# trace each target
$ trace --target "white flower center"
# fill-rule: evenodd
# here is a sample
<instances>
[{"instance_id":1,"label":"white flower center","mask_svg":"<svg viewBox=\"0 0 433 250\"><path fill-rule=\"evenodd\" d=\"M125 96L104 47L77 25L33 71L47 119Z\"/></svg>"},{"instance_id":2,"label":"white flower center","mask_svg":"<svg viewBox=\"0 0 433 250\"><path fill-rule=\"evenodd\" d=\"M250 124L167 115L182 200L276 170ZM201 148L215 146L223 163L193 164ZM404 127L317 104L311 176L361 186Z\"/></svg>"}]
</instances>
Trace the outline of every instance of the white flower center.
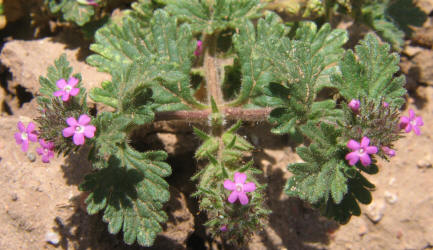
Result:
<instances>
[{"instance_id":1,"label":"white flower center","mask_svg":"<svg viewBox=\"0 0 433 250\"><path fill-rule=\"evenodd\" d=\"M64 91L69 92L71 91L72 87L70 85L66 85L64 89Z\"/></svg>"},{"instance_id":2,"label":"white flower center","mask_svg":"<svg viewBox=\"0 0 433 250\"><path fill-rule=\"evenodd\" d=\"M358 153L359 151L359 154L363 154L364 153L364 149L360 148L362 149L359 149Z\"/></svg>"},{"instance_id":3,"label":"white flower center","mask_svg":"<svg viewBox=\"0 0 433 250\"><path fill-rule=\"evenodd\" d=\"M24 131L21 135L21 139L23 140L27 140L28 138L28 134L25 132Z\"/></svg>"},{"instance_id":4,"label":"white flower center","mask_svg":"<svg viewBox=\"0 0 433 250\"><path fill-rule=\"evenodd\" d=\"M236 184L236 191L238 192L242 192L243 190L243 184L237 183Z\"/></svg>"},{"instance_id":5,"label":"white flower center","mask_svg":"<svg viewBox=\"0 0 433 250\"><path fill-rule=\"evenodd\" d=\"M75 131L77 133L83 133L84 131L84 126L76 126Z\"/></svg>"},{"instance_id":6,"label":"white flower center","mask_svg":"<svg viewBox=\"0 0 433 250\"><path fill-rule=\"evenodd\" d=\"M416 126L417 125L416 120L412 120L411 122L410 120L410 124L413 126Z\"/></svg>"}]
</instances>

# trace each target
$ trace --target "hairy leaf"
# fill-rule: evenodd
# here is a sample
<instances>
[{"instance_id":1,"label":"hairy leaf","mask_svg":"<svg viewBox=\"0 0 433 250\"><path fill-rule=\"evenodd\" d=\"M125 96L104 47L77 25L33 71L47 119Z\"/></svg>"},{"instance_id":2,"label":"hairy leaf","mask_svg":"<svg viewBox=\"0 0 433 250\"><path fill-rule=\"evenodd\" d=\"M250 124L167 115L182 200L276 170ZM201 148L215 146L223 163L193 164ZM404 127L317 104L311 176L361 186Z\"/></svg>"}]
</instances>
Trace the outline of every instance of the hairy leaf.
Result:
<instances>
[{"instance_id":1,"label":"hairy leaf","mask_svg":"<svg viewBox=\"0 0 433 250\"><path fill-rule=\"evenodd\" d=\"M216 31L221 31L228 28L236 28L240 22L241 24L246 20L260 16L259 12L261 5L259 0L220 0L210 1L188 0L167 0L167 10L173 15L191 24L191 27L194 32L201 32L210 34Z\"/></svg>"},{"instance_id":2,"label":"hairy leaf","mask_svg":"<svg viewBox=\"0 0 433 250\"><path fill-rule=\"evenodd\" d=\"M388 44L380 44L377 38L373 34L368 34L360 44L355 47L356 55L352 50L347 51L343 59L340 63L341 74L333 74L331 78L335 85L339 90L341 94L346 100L359 99L366 96L370 100L382 100L397 106L401 106L404 102L403 95L407 92L403 87L405 80L404 76L394 77L394 75L399 69L399 56L395 53L389 53L390 47Z\"/></svg>"},{"instance_id":3,"label":"hairy leaf","mask_svg":"<svg viewBox=\"0 0 433 250\"><path fill-rule=\"evenodd\" d=\"M80 187L81 190L91 192L86 200L88 214L95 214L102 210L104 211L103 220L108 223L108 229L110 233L116 234L122 229L125 243L132 244L136 241L143 246L151 246L153 243L158 233L162 231L161 223L163 223L167 220L167 216L162 209L164 203L169 200L168 183L162 178L171 174L171 169L169 165L163 161L167 156L166 152L158 151L153 151L142 153L138 152L126 145L118 148L117 154L109 159L108 163L108 167L86 176L85 182Z\"/></svg>"},{"instance_id":4,"label":"hairy leaf","mask_svg":"<svg viewBox=\"0 0 433 250\"><path fill-rule=\"evenodd\" d=\"M99 54L92 55L87 59L89 63L97 67L102 71L110 72L113 76L113 82L130 78L135 79L135 85L144 84L152 89L155 102L161 104L156 110L170 110L194 108L204 108L205 106L196 101L192 94L190 83L191 60L195 46L190 28L187 24L177 28L176 18L168 16L164 10L156 10L150 22L150 27L146 28L147 24L143 15L129 15L125 18L121 27L111 24L100 29L95 36L96 43L91 45L91 49ZM108 105L115 104L107 97L117 97L117 91L132 87L122 84L122 87L97 90L93 94L100 93L99 98L106 101ZM126 73L118 74L122 71Z\"/></svg>"},{"instance_id":5,"label":"hairy leaf","mask_svg":"<svg viewBox=\"0 0 433 250\"><path fill-rule=\"evenodd\" d=\"M44 0L47 5L52 13L57 13L61 11L63 13L63 17L66 21L70 21L74 22L80 26L82 26L90 21L95 12L94 10L94 6L87 5L79 3L79 1L75 0Z\"/></svg>"}]
</instances>

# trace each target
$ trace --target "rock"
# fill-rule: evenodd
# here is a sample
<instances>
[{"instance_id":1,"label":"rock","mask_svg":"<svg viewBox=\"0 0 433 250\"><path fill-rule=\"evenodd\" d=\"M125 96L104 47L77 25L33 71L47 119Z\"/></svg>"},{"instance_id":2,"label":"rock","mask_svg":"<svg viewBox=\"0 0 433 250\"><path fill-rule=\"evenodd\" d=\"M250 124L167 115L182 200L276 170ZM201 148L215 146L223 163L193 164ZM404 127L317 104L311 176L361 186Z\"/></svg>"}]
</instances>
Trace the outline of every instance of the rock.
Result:
<instances>
[{"instance_id":1,"label":"rock","mask_svg":"<svg viewBox=\"0 0 433 250\"><path fill-rule=\"evenodd\" d=\"M61 54L65 53L70 64L73 68L73 73L81 73L84 87L88 90L94 87L99 86L102 81L111 79L108 74L99 72L94 68L88 65L82 60L77 59L81 57L79 47L71 50L65 43L55 42L60 38L45 38L45 39L25 41L15 40L6 43L1 51L0 58L2 64L8 67L13 77L8 86L11 91L18 85L21 85L34 94L38 94L39 84L39 75L46 76L48 66L53 65L55 59L59 58Z\"/></svg>"},{"instance_id":2,"label":"rock","mask_svg":"<svg viewBox=\"0 0 433 250\"><path fill-rule=\"evenodd\" d=\"M409 76L410 76L416 81L430 85L433 85L433 51L429 50L423 50L422 53L418 53L413 59L414 67L411 67L408 72Z\"/></svg>"},{"instance_id":3,"label":"rock","mask_svg":"<svg viewBox=\"0 0 433 250\"><path fill-rule=\"evenodd\" d=\"M385 196L385 200L390 204L395 204L398 200L398 196L394 193L388 192L390 191L385 191L384 196Z\"/></svg>"},{"instance_id":4,"label":"rock","mask_svg":"<svg viewBox=\"0 0 433 250\"><path fill-rule=\"evenodd\" d=\"M431 0L416 0L415 2L418 7L425 13L428 15L429 14L433 11L433 1Z\"/></svg>"},{"instance_id":5,"label":"rock","mask_svg":"<svg viewBox=\"0 0 433 250\"><path fill-rule=\"evenodd\" d=\"M13 201L17 201L18 199L18 197L16 193L13 193L11 196L11 200Z\"/></svg>"},{"instance_id":6,"label":"rock","mask_svg":"<svg viewBox=\"0 0 433 250\"><path fill-rule=\"evenodd\" d=\"M29 151L26 155L28 160L31 162L35 162L36 161L36 157L34 153L30 152Z\"/></svg>"},{"instance_id":7,"label":"rock","mask_svg":"<svg viewBox=\"0 0 433 250\"><path fill-rule=\"evenodd\" d=\"M425 49L421 47L410 46L410 45L405 47L403 53L409 56L410 57L412 57L419 53L420 53Z\"/></svg>"},{"instance_id":8,"label":"rock","mask_svg":"<svg viewBox=\"0 0 433 250\"><path fill-rule=\"evenodd\" d=\"M365 214L369 220L376 224L377 223L383 218L386 205L384 201L375 201L368 205Z\"/></svg>"},{"instance_id":9,"label":"rock","mask_svg":"<svg viewBox=\"0 0 433 250\"><path fill-rule=\"evenodd\" d=\"M60 241L60 236L57 232L49 231L45 234L45 241L49 243L54 245L58 245Z\"/></svg>"},{"instance_id":10,"label":"rock","mask_svg":"<svg viewBox=\"0 0 433 250\"><path fill-rule=\"evenodd\" d=\"M430 168L432 167L432 163L426 159L422 159L417 162L417 167L421 169Z\"/></svg>"},{"instance_id":11,"label":"rock","mask_svg":"<svg viewBox=\"0 0 433 250\"><path fill-rule=\"evenodd\" d=\"M395 177L391 177L388 182L389 185L391 186L395 183L396 179Z\"/></svg>"},{"instance_id":12,"label":"rock","mask_svg":"<svg viewBox=\"0 0 433 250\"><path fill-rule=\"evenodd\" d=\"M358 232L359 236L363 236L368 233L368 228L364 220L362 220L362 222L360 224L358 228Z\"/></svg>"}]
</instances>

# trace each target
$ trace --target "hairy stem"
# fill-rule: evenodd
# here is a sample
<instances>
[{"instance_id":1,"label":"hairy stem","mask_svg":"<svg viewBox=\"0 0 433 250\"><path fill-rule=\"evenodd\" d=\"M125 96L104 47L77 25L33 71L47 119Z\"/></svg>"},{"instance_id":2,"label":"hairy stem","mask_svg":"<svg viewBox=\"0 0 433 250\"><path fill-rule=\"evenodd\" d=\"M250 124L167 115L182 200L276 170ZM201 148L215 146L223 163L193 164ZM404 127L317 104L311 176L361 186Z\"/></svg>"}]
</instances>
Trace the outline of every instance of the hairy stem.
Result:
<instances>
[{"instance_id":1,"label":"hairy stem","mask_svg":"<svg viewBox=\"0 0 433 250\"><path fill-rule=\"evenodd\" d=\"M270 113L272 109L271 108L255 109L231 108L224 108L226 109L220 110L226 120L232 120L255 121L262 121L266 120ZM208 117L211 113L211 110L191 111L187 111L184 110L180 111L171 111L159 112L155 113L155 121L163 121L180 120L184 120L188 122L200 122L207 121Z\"/></svg>"},{"instance_id":2,"label":"hairy stem","mask_svg":"<svg viewBox=\"0 0 433 250\"><path fill-rule=\"evenodd\" d=\"M218 59L216 53L217 44L217 40L218 34L206 35L204 39L205 54L204 55L204 64L206 81L208 92L208 98L209 104L212 96L216 103L218 107L223 104L223 95L221 89L221 77L219 73L219 67L220 67Z\"/></svg>"}]
</instances>

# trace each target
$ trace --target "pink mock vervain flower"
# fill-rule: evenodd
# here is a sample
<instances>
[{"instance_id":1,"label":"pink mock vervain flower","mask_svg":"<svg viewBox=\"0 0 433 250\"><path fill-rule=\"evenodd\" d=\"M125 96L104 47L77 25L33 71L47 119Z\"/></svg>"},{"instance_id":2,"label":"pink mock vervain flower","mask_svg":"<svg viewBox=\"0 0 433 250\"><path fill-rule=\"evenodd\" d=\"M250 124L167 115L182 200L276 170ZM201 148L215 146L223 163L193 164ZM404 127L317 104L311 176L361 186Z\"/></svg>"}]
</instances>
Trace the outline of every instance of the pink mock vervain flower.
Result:
<instances>
[{"instance_id":1,"label":"pink mock vervain flower","mask_svg":"<svg viewBox=\"0 0 433 250\"><path fill-rule=\"evenodd\" d=\"M349 103L348 105L354 113L358 113L359 111L360 105L360 101L356 99L352 99Z\"/></svg>"},{"instance_id":2,"label":"pink mock vervain flower","mask_svg":"<svg viewBox=\"0 0 433 250\"><path fill-rule=\"evenodd\" d=\"M196 50L195 49L194 54L196 57L200 56L203 51L202 42L203 41L199 40L197 41Z\"/></svg>"},{"instance_id":3,"label":"pink mock vervain flower","mask_svg":"<svg viewBox=\"0 0 433 250\"><path fill-rule=\"evenodd\" d=\"M424 124L421 116L419 116L415 117L415 113L411 108L409 111L409 117L404 116L400 117L400 123L399 125L401 129L404 129L406 133L408 133L412 130L414 131L416 135L420 135L420 128L418 128Z\"/></svg>"},{"instance_id":4,"label":"pink mock vervain flower","mask_svg":"<svg viewBox=\"0 0 433 250\"><path fill-rule=\"evenodd\" d=\"M390 157L396 156L394 155L396 154L395 150L392 149L388 147L384 146L380 148L382 149L382 151L387 155Z\"/></svg>"},{"instance_id":5,"label":"pink mock vervain flower","mask_svg":"<svg viewBox=\"0 0 433 250\"><path fill-rule=\"evenodd\" d=\"M227 227L228 226L224 225L220 227L220 231L225 232L227 231Z\"/></svg>"},{"instance_id":6,"label":"pink mock vervain flower","mask_svg":"<svg viewBox=\"0 0 433 250\"><path fill-rule=\"evenodd\" d=\"M347 147L352 150L354 151L349 153L348 153L345 158L345 159L349 161L349 165L355 165L360 159L362 166L367 166L371 164L371 160L369 154L373 154L377 153L378 150L376 146L369 146L369 142L370 142L369 138L364 136L361 140L361 144L354 140L350 140L347 144Z\"/></svg>"},{"instance_id":7,"label":"pink mock vervain flower","mask_svg":"<svg viewBox=\"0 0 433 250\"><path fill-rule=\"evenodd\" d=\"M50 158L53 158L54 156L54 150L53 152L54 147L54 143L49 141L47 143L44 139L40 139L39 142L41 146L41 147L36 150L38 154L42 156L42 162L47 163L51 162L50 161Z\"/></svg>"},{"instance_id":8,"label":"pink mock vervain flower","mask_svg":"<svg viewBox=\"0 0 433 250\"><path fill-rule=\"evenodd\" d=\"M94 134L96 130L96 127L92 125L87 125L91 122L91 118L85 114L81 114L78 120L78 121L73 117L69 117L66 121L69 126L62 131L64 137L68 137L73 136L73 141L75 145L82 145L86 142L84 137L90 138L94 137Z\"/></svg>"},{"instance_id":9,"label":"pink mock vervain flower","mask_svg":"<svg viewBox=\"0 0 433 250\"><path fill-rule=\"evenodd\" d=\"M78 79L74 77L70 77L67 83L65 79L62 78L55 83L60 90L54 92L53 95L57 97L62 96L62 100L66 102L67 101L69 100L70 96L77 96L80 90L79 88L75 88L79 81Z\"/></svg>"},{"instance_id":10,"label":"pink mock vervain flower","mask_svg":"<svg viewBox=\"0 0 433 250\"><path fill-rule=\"evenodd\" d=\"M35 129L36 128L34 123L30 122L26 128L23 123L20 120L17 125L18 128L20 132L16 132L14 136L17 144L21 144L22 150L23 152L27 152L29 144L29 141L35 142L38 140L37 135Z\"/></svg>"},{"instance_id":11,"label":"pink mock vervain flower","mask_svg":"<svg viewBox=\"0 0 433 250\"><path fill-rule=\"evenodd\" d=\"M232 191L228 198L229 203L234 203L238 198L242 205L246 205L249 201L248 196L244 193L254 191L256 188L255 183L252 182L246 183L245 182L247 178L246 174L238 172L237 171L234 175L234 182L228 179L224 181L224 188L225 188Z\"/></svg>"},{"instance_id":12,"label":"pink mock vervain flower","mask_svg":"<svg viewBox=\"0 0 433 250\"><path fill-rule=\"evenodd\" d=\"M389 103L388 102L384 102L383 101L382 106L386 108L389 107Z\"/></svg>"}]
</instances>

